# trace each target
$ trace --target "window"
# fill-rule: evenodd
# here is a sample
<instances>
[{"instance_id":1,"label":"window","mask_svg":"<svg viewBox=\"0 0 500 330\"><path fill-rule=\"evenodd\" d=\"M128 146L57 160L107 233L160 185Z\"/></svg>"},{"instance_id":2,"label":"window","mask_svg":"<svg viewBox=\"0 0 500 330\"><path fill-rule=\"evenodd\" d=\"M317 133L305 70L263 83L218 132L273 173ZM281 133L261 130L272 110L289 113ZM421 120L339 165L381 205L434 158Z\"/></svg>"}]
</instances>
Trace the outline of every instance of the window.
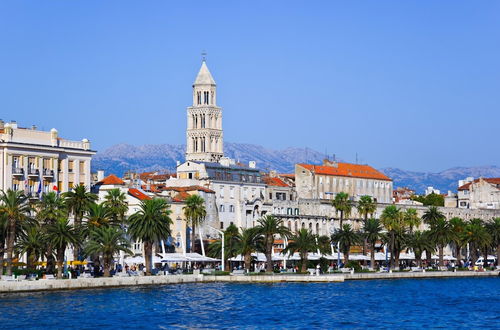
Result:
<instances>
[{"instance_id":1,"label":"window","mask_svg":"<svg viewBox=\"0 0 500 330\"><path fill-rule=\"evenodd\" d=\"M13 166L14 168L18 168L22 167L20 165L20 158L16 156L17 157L13 157Z\"/></svg>"},{"instance_id":2,"label":"window","mask_svg":"<svg viewBox=\"0 0 500 330\"><path fill-rule=\"evenodd\" d=\"M224 186L220 186L220 197L223 198L224 198Z\"/></svg>"},{"instance_id":3,"label":"window","mask_svg":"<svg viewBox=\"0 0 500 330\"><path fill-rule=\"evenodd\" d=\"M220 225L220 229L224 229L224 224L221 220Z\"/></svg>"},{"instance_id":4,"label":"window","mask_svg":"<svg viewBox=\"0 0 500 330\"><path fill-rule=\"evenodd\" d=\"M293 211L292 208L287 208L287 215L293 215Z\"/></svg>"},{"instance_id":5,"label":"window","mask_svg":"<svg viewBox=\"0 0 500 330\"><path fill-rule=\"evenodd\" d=\"M234 205L230 205L229 208L229 212L234 213L235 211Z\"/></svg>"},{"instance_id":6,"label":"window","mask_svg":"<svg viewBox=\"0 0 500 330\"><path fill-rule=\"evenodd\" d=\"M81 174L85 172L85 163L82 161L80 161L79 164L79 173Z\"/></svg>"},{"instance_id":7,"label":"window","mask_svg":"<svg viewBox=\"0 0 500 330\"><path fill-rule=\"evenodd\" d=\"M230 198L234 198L234 189L235 191L234 187L230 187Z\"/></svg>"},{"instance_id":8,"label":"window","mask_svg":"<svg viewBox=\"0 0 500 330\"><path fill-rule=\"evenodd\" d=\"M299 208L295 208L295 215L299 215Z\"/></svg>"},{"instance_id":9,"label":"window","mask_svg":"<svg viewBox=\"0 0 500 330\"><path fill-rule=\"evenodd\" d=\"M69 172L73 172L74 168L74 162L73 160L69 160L68 163L68 170Z\"/></svg>"},{"instance_id":10,"label":"window","mask_svg":"<svg viewBox=\"0 0 500 330\"><path fill-rule=\"evenodd\" d=\"M272 199L272 193L269 193L269 199Z\"/></svg>"},{"instance_id":11,"label":"window","mask_svg":"<svg viewBox=\"0 0 500 330\"><path fill-rule=\"evenodd\" d=\"M222 205L221 203L219 210L221 212L225 212L224 207L223 203Z\"/></svg>"},{"instance_id":12,"label":"window","mask_svg":"<svg viewBox=\"0 0 500 330\"><path fill-rule=\"evenodd\" d=\"M322 184L323 184L323 177L320 177L319 179L319 183Z\"/></svg>"},{"instance_id":13,"label":"window","mask_svg":"<svg viewBox=\"0 0 500 330\"><path fill-rule=\"evenodd\" d=\"M322 199L323 199L323 194L321 191L319 194L319 198Z\"/></svg>"}]
</instances>

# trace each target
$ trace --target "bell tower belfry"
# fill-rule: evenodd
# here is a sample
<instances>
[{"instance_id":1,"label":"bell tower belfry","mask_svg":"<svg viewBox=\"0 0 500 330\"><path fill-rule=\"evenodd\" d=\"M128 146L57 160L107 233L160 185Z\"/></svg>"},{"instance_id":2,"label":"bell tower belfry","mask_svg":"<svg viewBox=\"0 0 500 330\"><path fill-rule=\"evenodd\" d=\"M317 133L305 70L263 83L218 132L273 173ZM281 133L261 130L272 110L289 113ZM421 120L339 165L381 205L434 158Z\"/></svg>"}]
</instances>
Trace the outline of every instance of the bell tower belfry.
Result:
<instances>
[{"instance_id":1,"label":"bell tower belfry","mask_svg":"<svg viewBox=\"0 0 500 330\"><path fill-rule=\"evenodd\" d=\"M218 162L223 155L222 109L216 105L216 84L206 64L205 58L203 58L201 67L193 85L193 105L187 108L187 130L186 153L186 160L210 162Z\"/></svg>"}]
</instances>

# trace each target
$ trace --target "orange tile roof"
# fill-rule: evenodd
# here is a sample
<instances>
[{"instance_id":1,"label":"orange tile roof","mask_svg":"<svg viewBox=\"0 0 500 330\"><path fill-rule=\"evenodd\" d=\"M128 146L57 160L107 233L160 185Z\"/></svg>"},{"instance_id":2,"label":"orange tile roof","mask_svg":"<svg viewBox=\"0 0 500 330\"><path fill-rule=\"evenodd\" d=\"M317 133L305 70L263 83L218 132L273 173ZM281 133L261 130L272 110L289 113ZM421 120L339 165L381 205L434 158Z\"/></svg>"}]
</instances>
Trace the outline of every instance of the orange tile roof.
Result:
<instances>
[{"instance_id":1,"label":"orange tile roof","mask_svg":"<svg viewBox=\"0 0 500 330\"><path fill-rule=\"evenodd\" d=\"M500 185L500 178L483 178L481 179L491 184L495 184ZM459 187L458 190L469 190L471 184L479 182L480 179L477 179L472 182L467 183Z\"/></svg>"},{"instance_id":2,"label":"orange tile roof","mask_svg":"<svg viewBox=\"0 0 500 330\"><path fill-rule=\"evenodd\" d=\"M390 178L368 165L364 165L345 163L337 163L338 167L330 166L317 165L305 164L297 164L317 174L337 176L352 177L362 178L383 180L392 181Z\"/></svg>"},{"instance_id":3,"label":"orange tile roof","mask_svg":"<svg viewBox=\"0 0 500 330\"><path fill-rule=\"evenodd\" d=\"M214 193L216 192L208 188L197 185L192 185L194 186L176 187L174 186L164 187L162 190L168 191L171 190L179 192L194 191L202 191L208 193Z\"/></svg>"},{"instance_id":4,"label":"orange tile roof","mask_svg":"<svg viewBox=\"0 0 500 330\"><path fill-rule=\"evenodd\" d=\"M128 193L134 197L135 197L142 201L143 200L148 200L153 199L149 196L148 196L139 190L134 188L130 188L128 191Z\"/></svg>"},{"instance_id":5,"label":"orange tile roof","mask_svg":"<svg viewBox=\"0 0 500 330\"><path fill-rule=\"evenodd\" d=\"M265 183L270 186L286 187L290 187L284 181L279 178L275 177L264 177L263 179L264 183Z\"/></svg>"},{"instance_id":6,"label":"orange tile roof","mask_svg":"<svg viewBox=\"0 0 500 330\"><path fill-rule=\"evenodd\" d=\"M176 201L183 201L187 199L187 198L191 196L190 194L184 191L181 191L172 198Z\"/></svg>"},{"instance_id":7,"label":"orange tile roof","mask_svg":"<svg viewBox=\"0 0 500 330\"><path fill-rule=\"evenodd\" d=\"M125 183L125 182L112 173L111 175L110 175L106 177L102 180L97 183L99 185L124 185Z\"/></svg>"}]
</instances>

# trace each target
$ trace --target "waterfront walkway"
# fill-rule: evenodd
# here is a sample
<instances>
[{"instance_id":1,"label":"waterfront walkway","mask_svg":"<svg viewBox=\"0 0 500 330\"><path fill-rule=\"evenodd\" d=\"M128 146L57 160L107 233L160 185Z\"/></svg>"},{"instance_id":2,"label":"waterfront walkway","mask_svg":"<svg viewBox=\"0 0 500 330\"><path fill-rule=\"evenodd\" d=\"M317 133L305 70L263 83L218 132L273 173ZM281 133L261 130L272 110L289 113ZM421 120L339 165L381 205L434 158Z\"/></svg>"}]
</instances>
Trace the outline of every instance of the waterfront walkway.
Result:
<instances>
[{"instance_id":1,"label":"waterfront walkway","mask_svg":"<svg viewBox=\"0 0 500 330\"><path fill-rule=\"evenodd\" d=\"M59 280L52 279L48 280L26 281L0 281L0 293L17 292L63 290L83 289L136 286L210 282L258 283L299 282L343 282L349 280L397 279L440 278L483 277L499 276L499 271L476 272L466 271L458 272L420 272L364 273L322 275L318 276L312 275L277 274L263 275L241 275L237 276L225 275L220 276L208 275L188 275L144 276L101 278L87 278Z\"/></svg>"}]
</instances>

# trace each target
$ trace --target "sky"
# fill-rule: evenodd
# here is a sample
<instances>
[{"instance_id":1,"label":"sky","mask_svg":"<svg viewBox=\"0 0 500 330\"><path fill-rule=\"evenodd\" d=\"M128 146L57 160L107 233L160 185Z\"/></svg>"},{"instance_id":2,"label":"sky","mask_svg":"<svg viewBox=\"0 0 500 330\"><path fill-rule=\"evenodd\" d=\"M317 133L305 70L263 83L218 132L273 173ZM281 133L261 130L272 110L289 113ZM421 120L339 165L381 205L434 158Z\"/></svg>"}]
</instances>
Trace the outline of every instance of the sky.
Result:
<instances>
[{"instance_id":1,"label":"sky","mask_svg":"<svg viewBox=\"0 0 500 330\"><path fill-rule=\"evenodd\" d=\"M457 166L500 165L499 123L500 119L500 1L383 1L76 1L20 1L0 1L0 119L15 120L22 126L36 125L42 129L57 128L62 137L76 140L91 139L93 149L101 151L115 144L185 144L186 109L192 101L191 87L201 64L201 52L207 51L207 64L218 86L218 105L223 108L224 141L259 144L268 148L307 147L350 161L358 160L376 167L399 167L407 170L438 171Z\"/></svg>"}]
</instances>

